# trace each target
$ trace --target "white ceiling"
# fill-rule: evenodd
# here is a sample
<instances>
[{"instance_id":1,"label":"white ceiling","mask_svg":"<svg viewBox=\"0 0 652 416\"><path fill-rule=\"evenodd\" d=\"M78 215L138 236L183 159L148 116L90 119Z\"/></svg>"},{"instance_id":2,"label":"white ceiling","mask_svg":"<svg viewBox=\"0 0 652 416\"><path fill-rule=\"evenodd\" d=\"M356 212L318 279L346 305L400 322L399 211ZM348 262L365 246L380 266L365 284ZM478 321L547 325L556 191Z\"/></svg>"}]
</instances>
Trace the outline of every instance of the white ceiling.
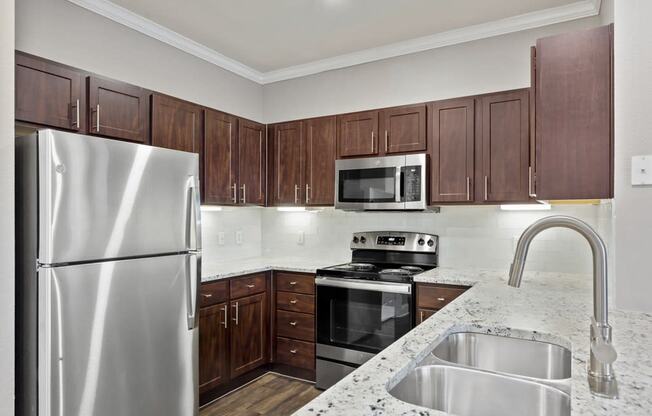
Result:
<instances>
[{"instance_id":1,"label":"white ceiling","mask_svg":"<svg viewBox=\"0 0 652 416\"><path fill-rule=\"evenodd\" d=\"M263 83L403 54L445 45L598 14L600 0L190 0L69 0L181 48L196 49L200 55L211 54L228 69Z\"/></svg>"}]
</instances>

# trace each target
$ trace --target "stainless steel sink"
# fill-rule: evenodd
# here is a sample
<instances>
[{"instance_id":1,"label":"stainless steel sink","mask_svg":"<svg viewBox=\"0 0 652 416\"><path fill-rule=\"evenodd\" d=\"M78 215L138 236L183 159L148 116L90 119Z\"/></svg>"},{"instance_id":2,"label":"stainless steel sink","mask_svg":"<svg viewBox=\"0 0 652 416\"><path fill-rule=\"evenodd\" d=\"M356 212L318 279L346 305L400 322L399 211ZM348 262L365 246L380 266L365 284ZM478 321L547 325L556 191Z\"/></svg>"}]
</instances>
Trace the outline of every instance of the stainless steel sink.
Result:
<instances>
[{"instance_id":1,"label":"stainless steel sink","mask_svg":"<svg viewBox=\"0 0 652 416\"><path fill-rule=\"evenodd\" d=\"M570 416L570 396L556 388L532 381L478 370L447 365L427 365L414 369L390 391L391 395L406 402L460 416L508 416L512 415L545 416Z\"/></svg>"},{"instance_id":2,"label":"stainless steel sink","mask_svg":"<svg viewBox=\"0 0 652 416\"><path fill-rule=\"evenodd\" d=\"M549 343L478 333L463 332L450 334L433 350L434 357L453 363L474 368L546 380L559 380L571 378L571 353L568 349L561 346Z\"/></svg>"}]
</instances>

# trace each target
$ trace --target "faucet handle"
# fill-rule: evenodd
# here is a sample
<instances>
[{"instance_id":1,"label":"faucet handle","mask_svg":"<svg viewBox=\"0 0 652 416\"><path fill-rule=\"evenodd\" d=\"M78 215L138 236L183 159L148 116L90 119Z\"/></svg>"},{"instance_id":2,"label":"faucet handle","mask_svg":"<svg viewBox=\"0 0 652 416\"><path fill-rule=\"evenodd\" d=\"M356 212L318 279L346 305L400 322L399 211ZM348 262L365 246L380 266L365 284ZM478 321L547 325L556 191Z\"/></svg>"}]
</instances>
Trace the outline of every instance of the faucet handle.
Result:
<instances>
[{"instance_id":1,"label":"faucet handle","mask_svg":"<svg viewBox=\"0 0 652 416\"><path fill-rule=\"evenodd\" d=\"M609 338L605 339L604 333L593 317L591 319L591 325L593 328L593 339L591 340L590 347L591 351L597 360L605 364L611 364L616 361L618 355ZM610 334L610 327L607 327Z\"/></svg>"}]
</instances>

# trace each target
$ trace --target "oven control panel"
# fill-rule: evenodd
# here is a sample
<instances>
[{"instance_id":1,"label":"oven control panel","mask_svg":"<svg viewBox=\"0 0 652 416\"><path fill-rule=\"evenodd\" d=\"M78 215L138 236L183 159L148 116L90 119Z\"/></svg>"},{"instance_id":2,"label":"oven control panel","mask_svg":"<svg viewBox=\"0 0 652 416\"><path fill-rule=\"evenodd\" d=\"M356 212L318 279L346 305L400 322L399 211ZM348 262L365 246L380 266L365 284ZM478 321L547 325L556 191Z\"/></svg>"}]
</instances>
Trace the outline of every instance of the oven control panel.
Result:
<instances>
[{"instance_id":1,"label":"oven control panel","mask_svg":"<svg viewBox=\"0 0 652 416\"><path fill-rule=\"evenodd\" d=\"M404 246L405 244L405 237L397 236L378 236L376 242L377 245L398 246Z\"/></svg>"}]
</instances>

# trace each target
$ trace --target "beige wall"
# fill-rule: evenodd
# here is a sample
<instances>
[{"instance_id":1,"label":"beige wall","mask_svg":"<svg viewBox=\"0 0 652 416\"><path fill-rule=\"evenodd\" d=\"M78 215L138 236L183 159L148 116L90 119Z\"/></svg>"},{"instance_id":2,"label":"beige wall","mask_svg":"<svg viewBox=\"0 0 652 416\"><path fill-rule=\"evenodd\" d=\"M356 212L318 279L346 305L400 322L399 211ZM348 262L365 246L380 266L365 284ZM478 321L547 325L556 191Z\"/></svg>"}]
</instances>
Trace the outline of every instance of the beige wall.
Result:
<instances>
[{"instance_id":1,"label":"beige wall","mask_svg":"<svg viewBox=\"0 0 652 416\"><path fill-rule=\"evenodd\" d=\"M419 102L525 87L530 86L530 46L534 45L537 38L603 24L599 16L556 25L452 46L332 71L296 79L265 85L264 90L264 113L266 122L272 122Z\"/></svg>"},{"instance_id":2,"label":"beige wall","mask_svg":"<svg viewBox=\"0 0 652 416\"><path fill-rule=\"evenodd\" d=\"M631 186L631 157L635 155L652 155L652 120L650 113L649 97L652 90L652 27L648 21L652 13L652 3L648 0L615 1L615 174L615 192L616 290L616 304L622 308L652 312L652 255L652 186L636 187Z\"/></svg>"},{"instance_id":3,"label":"beige wall","mask_svg":"<svg viewBox=\"0 0 652 416\"><path fill-rule=\"evenodd\" d=\"M204 105L263 122L262 103L262 86L209 63L75 5L65 0L21 0L16 2L16 49L31 53L110 77L162 92Z\"/></svg>"},{"instance_id":4,"label":"beige wall","mask_svg":"<svg viewBox=\"0 0 652 416\"><path fill-rule=\"evenodd\" d=\"M0 415L14 415L14 260L14 141L14 22L14 0L0 2L0 196L0 264Z\"/></svg>"}]
</instances>

